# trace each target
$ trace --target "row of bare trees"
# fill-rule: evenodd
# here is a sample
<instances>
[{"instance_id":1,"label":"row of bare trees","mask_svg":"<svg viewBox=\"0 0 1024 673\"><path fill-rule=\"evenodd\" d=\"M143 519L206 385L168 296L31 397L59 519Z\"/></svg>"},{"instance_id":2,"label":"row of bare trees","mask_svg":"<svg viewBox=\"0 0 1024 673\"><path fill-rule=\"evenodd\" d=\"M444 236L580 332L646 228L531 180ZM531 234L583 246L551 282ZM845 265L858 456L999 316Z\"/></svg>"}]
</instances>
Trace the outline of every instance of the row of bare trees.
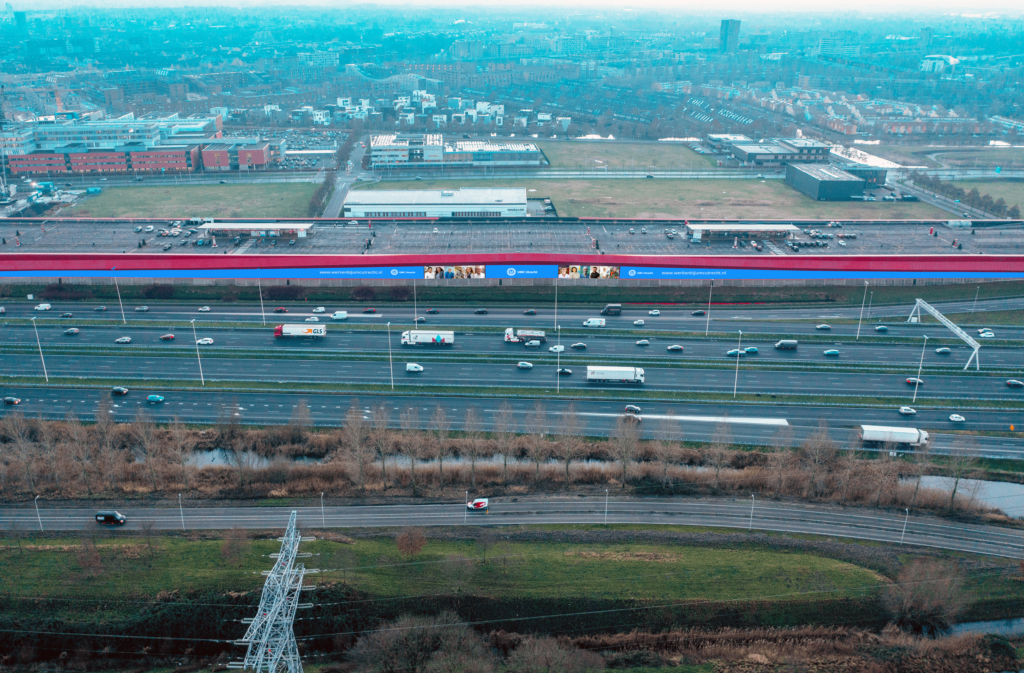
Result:
<instances>
[{"instance_id":1,"label":"row of bare trees","mask_svg":"<svg viewBox=\"0 0 1024 673\"><path fill-rule=\"evenodd\" d=\"M879 506L976 509L976 492L964 493L960 482L974 470L970 444L942 459L945 471L952 477L952 488L941 499L935 491L921 488L920 477L930 469L931 457L923 448L903 458L891 446L874 454L865 454L855 433L844 443L836 442L825 424L797 446L790 426L781 427L767 451L737 451L728 421L719 423L710 443L691 447L670 410L654 429L654 439L642 439L639 421L620 416L607 441L586 436L586 418L571 404L553 414L541 400L524 416L505 401L487 418L473 406L464 413L458 433L451 412L438 404L431 409L412 405L397 409L382 402L367 410L356 400L348 410L339 429L313 429L309 409L300 402L287 425L258 428L241 426L235 404L225 405L220 421L214 427L196 428L175 419L159 426L141 409L130 423L114 423L108 403L99 404L94 423L84 424L71 415L60 421L31 419L15 412L0 419L0 492L9 498L42 493L60 497L190 492L195 496L332 493L337 495L454 493L463 489L499 491L546 490L611 484L639 492L737 492ZM204 452L221 460L201 468L196 457Z\"/></svg>"}]
</instances>

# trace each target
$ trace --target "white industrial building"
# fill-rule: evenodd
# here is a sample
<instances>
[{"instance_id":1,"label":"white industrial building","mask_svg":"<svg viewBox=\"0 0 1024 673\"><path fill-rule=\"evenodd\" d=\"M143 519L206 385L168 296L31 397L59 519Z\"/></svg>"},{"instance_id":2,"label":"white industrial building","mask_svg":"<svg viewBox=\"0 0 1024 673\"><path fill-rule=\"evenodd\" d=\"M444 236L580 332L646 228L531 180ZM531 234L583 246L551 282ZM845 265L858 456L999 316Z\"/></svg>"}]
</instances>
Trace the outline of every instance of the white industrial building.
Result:
<instances>
[{"instance_id":1,"label":"white industrial building","mask_svg":"<svg viewBox=\"0 0 1024 673\"><path fill-rule=\"evenodd\" d=\"M356 190L349 193L344 204L343 217L372 218L489 217L525 217L527 213L527 199L525 187L498 189L423 190Z\"/></svg>"}]
</instances>

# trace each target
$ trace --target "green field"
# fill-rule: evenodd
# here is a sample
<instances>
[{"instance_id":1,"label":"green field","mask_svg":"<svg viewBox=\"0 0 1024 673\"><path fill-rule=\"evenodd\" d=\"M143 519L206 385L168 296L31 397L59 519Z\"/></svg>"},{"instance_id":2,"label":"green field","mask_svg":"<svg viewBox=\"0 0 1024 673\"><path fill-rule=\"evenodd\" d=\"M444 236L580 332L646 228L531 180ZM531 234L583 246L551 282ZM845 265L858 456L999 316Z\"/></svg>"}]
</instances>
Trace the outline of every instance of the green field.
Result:
<instances>
[{"instance_id":1,"label":"green field","mask_svg":"<svg viewBox=\"0 0 1024 673\"><path fill-rule=\"evenodd\" d=\"M949 214L925 203L855 202L817 202L794 190L779 180L725 180L705 179L695 180L641 179L555 180L534 179L505 181L447 180L381 182L364 186L369 189L444 189L498 187L524 187L530 198L550 197L559 215L569 217L645 218L664 219L686 218L741 219L949 219Z\"/></svg>"},{"instance_id":2,"label":"green field","mask_svg":"<svg viewBox=\"0 0 1024 673\"><path fill-rule=\"evenodd\" d=\"M1024 166L1024 148L1014 147L976 147L913 145L855 145L856 149L907 166L923 166L929 168L954 167L959 168L1000 166L1007 168L1014 166L1020 167Z\"/></svg>"},{"instance_id":3,"label":"green field","mask_svg":"<svg viewBox=\"0 0 1024 673\"><path fill-rule=\"evenodd\" d=\"M611 141L578 141L537 141L538 145L544 152L553 168L568 168L590 170L606 167L610 170L704 170L718 166L713 158L698 154L682 143L660 143L654 142L642 143Z\"/></svg>"},{"instance_id":4,"label":"green field","mask_svg":"<svg viewBox=\"0 0 1024 673\"><path fill-rule=\"evenodd\" d=\"M221 218L248 218L305 217L310 198L318 185L310 183L277 183L271 184L135 187L105 189L102 194L87 199L79 205L63 211L62 217L115 218L185 218L195 216Z\"/></svg>"},{"instance_id":5,"label":"green field","mask_svg":"<svg viewBox=\"0 0 1024 673\"><path fill-rule=\"evenodd\" d=\"M1001 180L986 180L960 181L952 183L966 191L976 188L981 195L988 194L995 200L1003 197L1008 207L1016 205L1024 211L1024 180L1014 179L1003 179Z\"/></svg>"}]
</instances>

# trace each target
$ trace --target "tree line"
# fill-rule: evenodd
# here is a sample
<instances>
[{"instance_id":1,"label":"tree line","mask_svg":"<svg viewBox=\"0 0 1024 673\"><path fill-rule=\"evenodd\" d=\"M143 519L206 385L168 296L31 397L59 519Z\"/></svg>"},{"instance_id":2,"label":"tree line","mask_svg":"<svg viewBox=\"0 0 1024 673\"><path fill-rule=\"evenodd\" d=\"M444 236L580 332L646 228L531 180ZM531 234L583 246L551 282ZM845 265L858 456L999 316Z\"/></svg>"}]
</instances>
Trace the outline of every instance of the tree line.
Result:
<instances>
[{"instance_id":1,"label":"tree line","mask_svg":"<svg viewBox=\"0 0 1024 673\"><path fill-rule=\"evenodd\" d=\"M1016 204L1009 206L1002 197L995 199L989 194L981 194L977 188L973 188L968 191L950 182L926 174L914 173L913 180L915 185L985 212L997 217L1007 217L1011 219L1019 219L1021 215L1020 207Z\"/></svg>"}]
</instances>

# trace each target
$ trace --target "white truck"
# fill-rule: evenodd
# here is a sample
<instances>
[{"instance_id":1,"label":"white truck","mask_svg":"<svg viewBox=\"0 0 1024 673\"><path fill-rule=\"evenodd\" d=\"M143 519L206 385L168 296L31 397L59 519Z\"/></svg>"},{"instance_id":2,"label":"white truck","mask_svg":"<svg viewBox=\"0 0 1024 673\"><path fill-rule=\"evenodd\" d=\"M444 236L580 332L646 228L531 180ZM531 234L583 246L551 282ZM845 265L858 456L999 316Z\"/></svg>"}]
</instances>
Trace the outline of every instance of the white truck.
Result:
<instances>
[{"instance_id":1,"label":"white truck","mask_svg":"<svg viewBox=\"0 0 1024 673\"><path fill-rule=\"evenodd\" d=\"M597 366L587 366L587 381L597 383L614 383L643 384L645 380L645 374L643 368L625 367Z\"/></svg>"},{"instance_id":2,"label":"white truck","mask_svg":"<svg viewBox=\"0 0 1024 673\"><path fill-rule=\"evenodd\" d=\"M584 321L583 326L586 327L600 327L602 328L606 326L606 320L603 318L591 318Z\"/></svg>"},{"instance_id":3,"label":"white truck","mask_svg":"<svg viewBox=\"0 0 1024 673\"><path fill-rule=\"evenodd\" d=\"M325 337L327 332L326 326L320 325L295 324L276 325L274 334L275 338L291 337L310 338L316 339L317 338Z\"/></svg>"},{"instance_id":4,"label":"white truck","mask_svg":"<svg viewBox=\"0 0 1024 673\"><path fill-rule=\"evenodd\" d=\"M519 343L532 341L536 340L542 343L546 342L546 333L541 330L520 329L516 331L512 328L507 328L505 331L504 341L511 343Z\"/></svg>"},{"instance_id":5,"label":"white truck","mask_svg":"<svg viewBox=\"0 0 1024 673\"><path fill-rule=\"evenodd\" d=\"M454 344L454 331L420 330L411 330L401 333L401 345L421 345L450 346Z\"/></svg>"},{"instance_id":6,"label":"white truck","mask_svg":"<svg viewBox=\"0 0 1024 673\"><path fill-rule=\"evenodd\" d=\"M860 425L860 439L866 444L876 445L891 444L908 445L912 447L919 447L927 445L930 435L925 431L912 428Z\"/></svg>"}]
</instances>

